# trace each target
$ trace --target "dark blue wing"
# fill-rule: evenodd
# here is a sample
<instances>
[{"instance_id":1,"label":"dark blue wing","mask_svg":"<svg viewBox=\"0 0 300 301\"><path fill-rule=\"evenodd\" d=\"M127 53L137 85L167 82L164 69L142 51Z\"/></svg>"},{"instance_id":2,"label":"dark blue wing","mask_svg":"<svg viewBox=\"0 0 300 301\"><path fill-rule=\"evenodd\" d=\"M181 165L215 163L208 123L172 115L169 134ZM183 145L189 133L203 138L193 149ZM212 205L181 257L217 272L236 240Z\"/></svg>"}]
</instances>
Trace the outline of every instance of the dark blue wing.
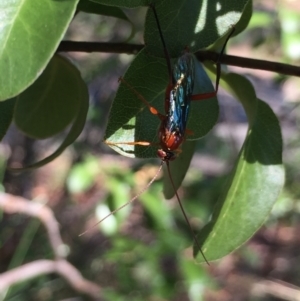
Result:
<instances>
[{"instance_id":1,"label":"dark blue wing","mask_svg":"<svg viewBox=\"0 0 300 301\"><path fill-rule=\"evenodd\" d=\"M194 64L192 55L189 53L185 53L179 58L177 62L174 66L173 73L173 79L175 84L174 88L170 91L170 104L169 108L167 126L170 132L177 131L180 135L184 136L185 131L189 113L191 97L193 92L194 80Z\"/></svg>"}]
</instances>

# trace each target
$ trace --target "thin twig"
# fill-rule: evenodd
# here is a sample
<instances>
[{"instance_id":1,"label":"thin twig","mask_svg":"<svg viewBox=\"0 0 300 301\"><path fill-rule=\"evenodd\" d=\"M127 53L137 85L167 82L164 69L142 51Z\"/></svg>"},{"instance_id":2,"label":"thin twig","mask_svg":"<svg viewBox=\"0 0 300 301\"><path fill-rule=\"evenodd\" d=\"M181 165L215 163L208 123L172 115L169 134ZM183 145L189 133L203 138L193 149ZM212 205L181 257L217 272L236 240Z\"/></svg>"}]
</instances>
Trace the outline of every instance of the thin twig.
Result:
<instances>
[{"instance_id":1,"label":"thin twig","mask_svg":"<svg viewBox=\"0 0 300 301\"><path fill-rule=\"evenodd\" d=\"M137 53L144 48L144 45L138 44L113 43L94 42L66 41L62 41L59 46L57 50L57 52L85 52L92 53L90 52L111 53L116 53L135 54Z\"/></svg>"},{"instance_id":2,"label":"thin twig","mask_svg":"<svg viewBox=\"0 0 300 301\"><path fill-rule=\"evenodd\" d=\"M6 291L11 286L15 284L44 274L57 273L67 281L73 288L79 292L87 294L95 300L101 300L100 295L101 289L98 285L83 278L79 271L75 267L65 260L66 254L63 250L64 245L59 230L59 225L52 211L49 207L24 199L24 198L4 193L0 193L0 207L6 214L13 214L17 213L26 215L37 218L43 223L46 228L52 250L53 250L55 256L55 260L37 260L0 274L0 293Z\"/></svg>"},{"instance_id":3,"label":"thin twig","mask_svg":"<svg viewBox=\"0 0 300 301\"><path fill-rule=\"evenodd\" d=\"M59 230L59 225L55 218L53 213L51 209L44 205L35 202L31 202L21 197L10 195L11 194L0 193L0 207L5 212L9 214L14 214L16 213L23 214L34 217L40 220L44 225L47 231L48 237L56 259L67 257L64 251L64 244L61 238Z\"/></svg>"},{"instance_id":4,"label":"thin twig","mask_svg":"<svg viewBox=\"0 0 300 301\"><path fill-rule=\"evenodd\" d=\"M37 260L30 263L25 264L21 266L0 274L0 292L4 292L8 289L13 285L20 282L29 280L35 277L47 274L53 273L57 273L62 277L77 291L88 295L92 297L96 300L100 300L100 296L101 290L99 286L94 283L84 279L77 269L72 265L64 259L58 260Z\"/></svg>"},{"instance_id":5,"label":"thin twig","mask_svg":"<svg viewBox=\"0 0 300 301\"><path fill-rule=\"evenodd\" d=\"M221 64L229 65L234 66L245 68L263 70L293 76L300 76L300 67L292 65L286 64L270 61L265 60L253 59L248 58L229 55L223 54L220 60ZM218 53L210 51L199 51L195 53L197 58L201 61L210 60L216 62L218 58Z\"/></svg>"},{"instance_id":6,"label":"thin twig","mask_svg":"<svg viewBox=\"0 0 300 301\"><path fill-rule=\"evenodd\" d=\"M144 45L138 44L112 43L90 42L62 41L58 47L57 52L94 52L117 53L135 54L143 49ZM268 71L290 76L300 76L300 67L276 62L263 60L253 59L229 55L224 54L220 59L220 63L223 64L245 68L256 69ZM195 53L197 58L201 61L209 60L217 62L219 54L211 51L199 51Z\"/></svg>"},{"instance_id":7,"label":"thin twig","mask_svg":"<svg viewBox=\"0 0 300 301\"><path fill-rule=\"evenodd\" d=\"M259 281L253 285L252 290L252 295L258 296L260 297L264 297L267 295L275 296L277 298L284 299L282 300L296 301L300 301L300 288L296 286L294 286L289 283L284 282L279 280L262 280L264 281Z\"/></svg>"}]
</instances>

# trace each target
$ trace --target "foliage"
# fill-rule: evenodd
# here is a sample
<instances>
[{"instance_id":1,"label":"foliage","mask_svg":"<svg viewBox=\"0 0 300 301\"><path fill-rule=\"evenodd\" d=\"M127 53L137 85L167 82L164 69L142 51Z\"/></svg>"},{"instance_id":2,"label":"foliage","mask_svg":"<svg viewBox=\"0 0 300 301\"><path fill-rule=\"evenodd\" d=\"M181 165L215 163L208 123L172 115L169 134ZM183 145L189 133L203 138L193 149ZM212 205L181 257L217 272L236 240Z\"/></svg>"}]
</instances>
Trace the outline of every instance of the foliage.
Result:
<instances>
[{"instance_id":1,"label":"foliage","mask_svg":"<svg viewBox=\"0 0 300 301\"><path fill-rule=\"evenodd\" d=\"M2 139L12 122L28 137L39 139L52 137L69 129L63 141L52 154L37 162L31 163L16 171L22 171L42 166L52 161L77 139L83 130L88 112L89 100L87 87L79 71L69 59L55 53L73 19L76 10L100 15L111 16L132 24L123 9L149 5L154 1L144 0L71 0L63 1L33 0L1 1L0 71L1 90L0 95L0 134ZM262 100L258 98L250 81L241 75L223 71L221 75L221 85L242 104L248 120L248 132L235 164L227 179L222 191L210 212L211 217L197 235L205 255L209 261L217 260L237 249L257 232L269 215L279 195L284 183L284 171L282 163L282 141L280 125L271 108ZM173 290L167 290L163 283L170 281L175 285L177 279L169 279L160 269L160 261L168 258L168 253L173 251L191 300L200 300L193 292L192 283L205 282L206 275L198 275L191 260L180 253L190 240L182 237L190 235L185 226L182 231L176 227L177 221L157 196L158 184L153 184L140 198L147 214L147 222L156 230L164 229L153 244L153 253L146 253L147 247L137 241L118 236L118 231L130 214L125 211L111 218L114 222L101 225L105 234L112 237L114 252L103 255L103 259L116 263L115 253L127 256L119 266L131 266L134 271L132 279L126 279L120 271L118 275L121 284L120 291L128 291L132 281L137 283L135 290L148 284L146 295L137 296L136 300L143 300L151 295L152 289L164 298L170 299L177 293ZM252 13L252 2L248 0L226 0L217 4L212 1L179 1L166 0L155 3L166 44L173 64L186 47L193 53L209 46L217 52L234 25L238 34L246 29ZM121 83L110 111L104 139L112 144L113 149L125 156L143 158L156 158L159 119L150 112L127 84ZM153 13L150 8L146 15L144 36L145 46L136 56L123 77L125 81L162 113L164 112L164 95L168 80L166 59ZM176 187L180 187L188 169L198 140L207 134L218 121L219 108L217 98L198 102L193 102L188 127L192 133L184 144L182 153L177 160L171 163L171 171ZM67 181L69 193L76 195L92 189L95 178L106 177L103 165L97 171L94 157L85 157L73 167ZM109 205L102 204L98 206L98 218L102 218L105 211L109 212L131 198L130 190L120 184L132 180L114 173L111 180L106 182L112 191ZM217 71L211 64L206 63L204 67L195 59L196 68L195 94L212 92L214 88L208 75ZM164 177L164 194L169 199L175 194L167 173ZM124 300L121 293L110 291L109 286L106 292L107 298ZM144 141L151 142L152 146L142 147L125 142ZM202 220L198 205L196 209L187 210L190 215L196 212L195 218ZM195 257L198 262L204 262L195 245ZM141 256L136 264L135 256Z\"/></svg>"}]
</instances>

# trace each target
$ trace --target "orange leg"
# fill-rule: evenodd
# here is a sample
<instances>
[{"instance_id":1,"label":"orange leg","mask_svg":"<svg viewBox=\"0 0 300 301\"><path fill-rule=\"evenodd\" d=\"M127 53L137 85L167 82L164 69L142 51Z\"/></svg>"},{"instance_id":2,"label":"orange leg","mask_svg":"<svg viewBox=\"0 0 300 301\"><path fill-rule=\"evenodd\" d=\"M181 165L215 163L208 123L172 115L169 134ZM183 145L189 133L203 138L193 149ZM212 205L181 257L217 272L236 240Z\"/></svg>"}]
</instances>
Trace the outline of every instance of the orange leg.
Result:
<instances>
[{"instance_id":1,"label":"orange leg","mask_svg":"<svg viewBox=\"0 0 300 301\"><path fill-rule=\"evenodd\" d=\"M115 146L120 145L130 145L147 146L159 146L159 143L152 143L147 141L143 141L127 142L111 142L106 140L103 142L107 145Z\"/></svg>"},{"instance_id":2,"label":"orange leg","mask_svg":"<svg viewBox=\"0 0 300 301\"><path fill-rule=\"evenodd\" d=\"M133 145L148 146L153 145L152 143L145 141L128 142L114 142L104 141L105 144L110 145L119 145L117 144Z\"/></svg>"}]
</instances>

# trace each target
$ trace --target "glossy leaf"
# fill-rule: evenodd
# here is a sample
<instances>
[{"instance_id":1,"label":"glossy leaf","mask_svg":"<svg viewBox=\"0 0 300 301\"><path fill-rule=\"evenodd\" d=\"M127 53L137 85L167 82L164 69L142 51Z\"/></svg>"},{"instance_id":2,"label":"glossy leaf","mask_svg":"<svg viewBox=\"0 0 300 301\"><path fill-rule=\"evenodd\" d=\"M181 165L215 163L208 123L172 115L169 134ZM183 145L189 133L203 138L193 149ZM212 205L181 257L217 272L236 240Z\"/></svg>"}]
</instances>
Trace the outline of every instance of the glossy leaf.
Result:
<instances>
[{"instance_id":1,"label":"glossy leaf","mask_svg":"<svg viewBox=\"0 0 300 301\"><path fill-rule=\"evenodd\" d=\"M0 118L0 141L2 140L6 133L12 121L14 110L16 100L15 97L4 102L0 102L0 113L1 111Z\"/></svg>"},{"instance_id":2,"label":"glossy leaf","mask_svg":"<svg viewBox=\"0 0 300 301\"><path fill-rule=\"evenodd\" d=\"M106 5L122 7L133 8L141 6L149 6L149 5L154 2L150 0L93 0L93 2Z\"/></svg>"},{"instance_id":3,"label":"glossy leaf","mask_svg":"<svg viewBox=\"0 0 300 301\"><path fill-rule=\"evenodd\" d=\"M213 43L227 32L239 21L248 0L225 0L216 2L212 1L203 1L195 0L185 1L186 0L177 1L167 0L155 2L155 6L162 29L163 35L166 40L167 47L171 57L177 57L181 55L183 50L187 47L192 52L205 48ZM158 44L160 40L157 26L155 21L153 12L150 8L146 17L144 37L147 51L157 56L165 57L162 47Z\"/></svg>"},{"instance_id":4,"label":"glossy leaf","mask_svg":"<svg viewBox=\"0 0 300 301\"><path fill-rule=\"evenodd\" d=\"M38 162L32 164L23 168L8 168L12 171L22 171L40 167L52 161L60 155L68 146L74 142L81 133L84 127L89 105L89 96L86 84L84 82L81 77L79 72L77 72L76 82L75 80L72 88L76 92L79 104L77 107L77 110L75 118L67 135L62 143L55 152L50 155L42 160ZM65 78L65 81L68 81L68 78ZM76 73L72 74L75 75Z\"/></svg>"},{"instance_id":5,"label":"glossy leaf","mask_svg":"<svg viewBox=\"0 0 300 301\"><path fill-rule=\"evenodd\" d=\"M1 0L0 3L0 67L1 72L0 77L1 86L0 93L0 100L4 100L15 96L24 90L36 80L46 66L56 49L73 17L78 0L51 1L47 0Z\"/></svg>"},{"instance_id":6,"label":"glossy leaf","mask_svg":"<svg viewBox=\"0 0 300 301\"><path fill-rule=\"evenodd\" d=\"M252 18L253 8L252 10L253 6L252 0L249 0L246 4L243 10L242 15L240 19L235 26L235 35L243 31L248 27L249 23Z\"/></svg>"},{"instance_id":7,"label":"glossy leaf","mask_svg":"<svg viewBox=\"0 0 300 301\"><path fill-rule=\"evenodd\" d=\"M202 243L202 249L208 260L216 260L226 255L234 250L249 239L261 226L268 216L279 195L284 183L284 170L282 164L282 141L279 123L276 117L268 105L262 101L256 98L255 92L250 82L241 76L234 74L228 74L223 77L228 89L232 91L242 103L247 114L249 123L249 128L246 139L242 148L237 162L227 182L226 187L217 203L211 220L199 234L199 239ZM202 257L198 255L197 260L203 261Z\"/></svg>"},{"instance_id":8,"label":"glossy leaf","mask_svg":"<svg viewBox=\"0 0 300 301\"><path fill-rule=\"evenodd\" d=\"M210 50L215 51L220 51L223 47L229 34L232 38L233 37L245 30L249 23L252 17L252 0L249 0L246 4L242 12L242 14L239 20L234 26L230 26L228 33L219 39L212 45L209 48Z\"/></svg>"},{"instance_id":9,"label":"glossy leaf","mask_svg":"<svg viewBox=\"0 0 300 301\"><path fill-rule=\"evenodd\" d=\"M15 108L14 119L17 126L27 135L34 138L41 139L50 137L64 130L78 114L78 108L81 102L79 90L81 88L78 84L80 75L77 69L66 59L59 56L54 56L47 67L35 83L18 96Z\"/></svg>"},{"instance_id":10,"label":"glossy leaf","mask_svg":"<svg viewBox=\"0 0 300 301\"><path fill-rule=\"evenodd\" d=\"M88 0L80 0L77 7L78 10L84 12L94 14L104 15L106 16L113 17L124 20L129 21L129 20L125 13L119 8L111 6L99 4L94 1Z\"/></svg>"},{"instance_id":11,"label":"glossy leaf","mask_svg":"<svg viewBox=\"0 0 300 301\"><path fill-rule=\"evenodd\" d=\"M88 13L95 14L103 15L111 17L114 17L129 22L131 26L131 32L128 38L127 37L127 41L131 40L135 33L135 29L133 24L131 21L124 12L120 8L112 6L104 5L95 2L90 0L80 0L78 6L77 5L77 10Z\"/></svg>"},{"instance_id":12,"label":"glossy leaf","mask_svg":"<svg viewBox=\"0 0 300 301\"><path fill-rule=\"evenodd\" d=\"M95 2L107 5L132 8L140 6L148 6L153 3L156 8L164 35L169 37L170 41L170 50L172 57L177 57L186 46L192 46L192 51L198 50L211 44L228 30L230 26L234 25L238 21L245 6L248 0L224 0L216 2L212 1L190 0L189 1L181 0L174 1L170 0L104 0L92 0ZM146 21L145 41L147 46L150 46L151 50L156 53L156 43L158 35L157 29L155 25L155 21L151 12ZM160 55L163 56L163 52L159 51ZM173 31L176 27L176 32Z\"/></svg>"}]
</instances>

